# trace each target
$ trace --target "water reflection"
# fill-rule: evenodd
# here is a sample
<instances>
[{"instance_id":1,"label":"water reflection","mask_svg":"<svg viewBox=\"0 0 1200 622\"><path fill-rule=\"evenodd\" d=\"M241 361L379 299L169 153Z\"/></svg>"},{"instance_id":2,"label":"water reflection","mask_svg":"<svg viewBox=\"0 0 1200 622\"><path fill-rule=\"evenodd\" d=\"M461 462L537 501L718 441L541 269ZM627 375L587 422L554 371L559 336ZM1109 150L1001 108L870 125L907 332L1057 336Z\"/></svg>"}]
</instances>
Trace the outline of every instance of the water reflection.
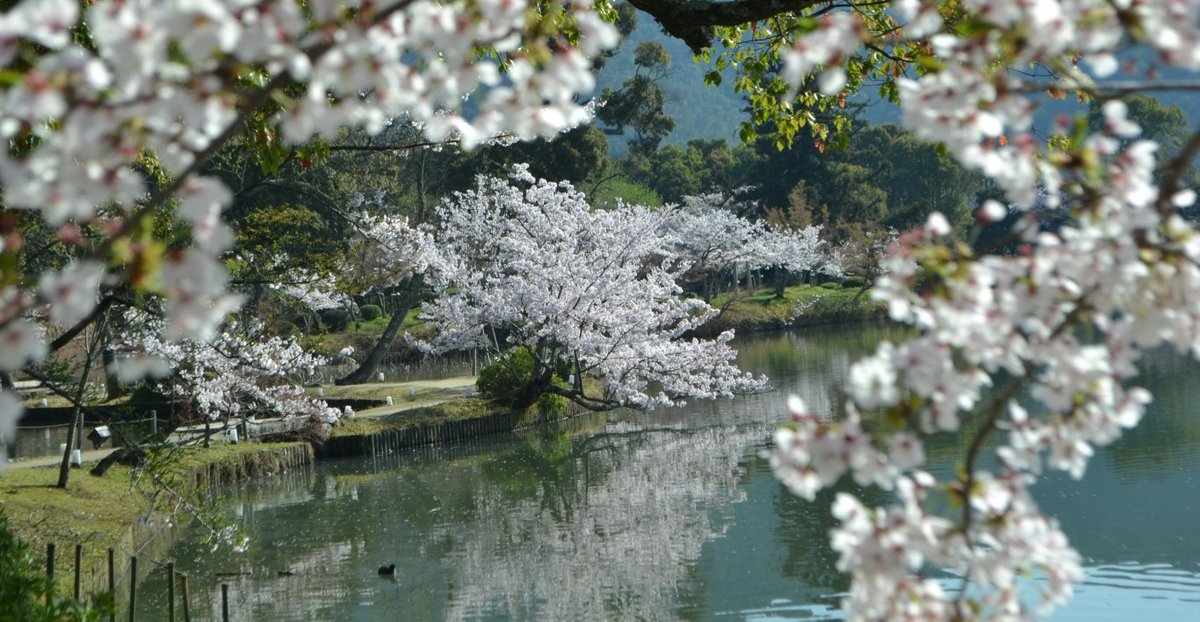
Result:
<instances>
[{"instance_id":1,"label":"water reflection","mask_svg":"<svg viewBox=\"0 0 1200 622\"><path fill-rule=\"evenodd\" d=\"M645 414L617 413L573 420L568 427L517 437L369 459L334 462L235 491L230 511L256 536L254 546L245 556L223 551L211 555L196 542L182 541L172 552L179 568L192 574L193 606L211 619L219 619L221 581L230 583L235 620L511 619L804 619L837 617L837 596L848 588L826 539L833 522L827 501L809 505L785 493L759 455L784 412L788 392L802 392L814 407L833 409L847 366L883 337L901 338L897 329L852 328L759 336L739 343L742 367L771 375L778 391ZM1200 583L1200 542L1193 534L1200 519L1200 421L1187 408L1199 399L1195 365L1166 354L1153 358L1143 381L1157 396L1145 423L1117 445L1099 452L1082 483L1048 476L1034 491L1048 513L1058 516L1089 567L1078 597L1056 620L1144 619L1143 612L1174 620L1195 614ZM140 592L158 598L140 611L162 614L163 577L155 574ZM956 448L949 440L930 450L952 469ZM400 566L396 581L380 578L374 570L382 562ZM867 491L869 502L885 503L882 493Z\"/></svg>"}]
</instances>

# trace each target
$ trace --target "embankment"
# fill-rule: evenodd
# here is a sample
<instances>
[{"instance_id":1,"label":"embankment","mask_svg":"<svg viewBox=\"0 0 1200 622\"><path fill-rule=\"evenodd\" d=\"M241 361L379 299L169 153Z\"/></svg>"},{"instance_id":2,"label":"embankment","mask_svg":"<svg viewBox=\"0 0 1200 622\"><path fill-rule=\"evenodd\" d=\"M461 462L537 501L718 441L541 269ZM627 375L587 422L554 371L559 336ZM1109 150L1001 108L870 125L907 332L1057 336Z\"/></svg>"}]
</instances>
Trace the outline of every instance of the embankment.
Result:
<instances>
[{"instance_id":1,"label":"embankment","mask_svg":"<svg viewBox=\"0 0 1200 622\"><path fill-rule=\"evenodd\" d=\"M61 592L68 593L73 589L76 544L84 545L80 576L83 595L108 589L107 549L114 548L115 570L118 585L127 585L131 555L150 560L166 552L175 535L173 527L181 522L170 512L198 492L311 465L314 460L313 447L305 443L282 443L267 445L229 445L181 450L161 472L160 481L151 481L128 466L115 466L104 477L94 477L81 470L74 470L65 490L55 487L59 470L55 468L10 469L0 476L0 503L14 532L29 543L34 551L45 552L49 543L56 544L55 566Z\"/></svg>"}]
</instances>

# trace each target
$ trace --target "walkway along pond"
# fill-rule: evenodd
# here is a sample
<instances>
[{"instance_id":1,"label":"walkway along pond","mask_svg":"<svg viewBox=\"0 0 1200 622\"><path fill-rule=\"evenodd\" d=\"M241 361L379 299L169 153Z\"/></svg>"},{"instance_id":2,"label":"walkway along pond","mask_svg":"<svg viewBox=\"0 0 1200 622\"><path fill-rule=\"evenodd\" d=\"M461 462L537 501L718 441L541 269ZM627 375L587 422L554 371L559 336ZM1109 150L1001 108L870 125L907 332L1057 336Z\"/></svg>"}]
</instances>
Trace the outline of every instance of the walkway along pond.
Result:
<instances>
[{"instance_id":1,"label":"walkway along pond","mask_svg":"<svg viewBox=\"0 0 1200 622\"><path fill-rule=\"evenodd\" d=\"M856 326L750 336L738 342L742 367L771 375L779 391L646 413L613 413L573 419L565 426L357 458L331 460L229 491L227 512L253 536L249 552L209 551L190 527L166 555L191 576L193 619L220 620L220 582L229 583L233 620L552 619L837 619L837 601L847 586L828 544L829 495L810 505L785 493L761 457L791 392L802 393L815 408L833 410L847 366L882 337L900 338L897 329ZM1096 457L1082 483L1055 474L1033 488L1046 512L1057 517L1085 560L1087 576L1074 601L1051 620L1185 619L1200 611L1200 544L1193 527L1200 523L1200 420L1192 411L1200 399L1197 365L1165 353L1151 360L1142 381L1157 397L1143 425ZM138 590L146 597L138 616L160 620L166 611L164 573L154 567ZM929 450L936 469L950 469L959 449L949 442L934 442ZM379 577L377 567L394 562L398 568L395 577ZM875 504L887 501L883 493L867 493Z\"/></svg>"}]
</instances>

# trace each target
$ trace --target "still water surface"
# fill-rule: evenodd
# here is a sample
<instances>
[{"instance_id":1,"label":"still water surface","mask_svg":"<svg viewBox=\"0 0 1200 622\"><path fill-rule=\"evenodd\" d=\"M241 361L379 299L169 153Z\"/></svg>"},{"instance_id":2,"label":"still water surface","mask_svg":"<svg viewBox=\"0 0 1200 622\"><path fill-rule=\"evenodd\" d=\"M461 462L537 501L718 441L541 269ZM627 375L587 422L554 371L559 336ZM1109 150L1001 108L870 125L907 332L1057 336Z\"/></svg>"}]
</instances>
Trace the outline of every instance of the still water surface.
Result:
<instances>
[{"instance_id":1,"label":"still water surface","mask_svg":"<svg viewBox=\"0 0 1200 622\"><path fill-rule=\"evenodd\" d=\"M232 619L259 622L303 620L716 619L745 620L837 619L837 597L847 589L827 543L829 495L810 505L785 493L761 456L792 392L804 395L814 408L833 409L848 365L880 339L903 337L895 328L858 326L752 336L738 341L741 367L771 376L775 392L646 413L579 417L560 429L373 458L332 461L230 491L229 515L243 524L253 538L249 553L210 552L193 526L168 554L191 580L193 620L220 620L220 582L229 583ZM1142 382L1157 396L1145 423L1114 446L1099 451L1082 482L1049 475L1034 490L1046 512L1058 517L1087 564L1087 578L1073 602L1051 620L1200 620L1200 413L1200 367L1169 355L1154 357ZM139 617L165 618L165 573L156 568L139 586ZM947 467L958 450L948 442L931 448L931 458ZM398 564L395 579L376 575L382 563ZM884 504L884 496L867 492L869 500Z\"/></svg>"}]
</instances>

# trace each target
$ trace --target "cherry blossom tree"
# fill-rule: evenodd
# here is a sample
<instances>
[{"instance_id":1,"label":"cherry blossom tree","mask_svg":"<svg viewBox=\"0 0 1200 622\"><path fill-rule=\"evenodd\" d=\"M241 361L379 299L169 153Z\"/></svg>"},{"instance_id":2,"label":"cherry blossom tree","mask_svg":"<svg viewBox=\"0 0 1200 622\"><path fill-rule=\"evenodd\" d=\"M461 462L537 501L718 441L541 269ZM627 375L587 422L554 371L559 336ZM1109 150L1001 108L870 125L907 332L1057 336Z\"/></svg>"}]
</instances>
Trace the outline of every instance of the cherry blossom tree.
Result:
<instances>
[{"instance_id":1,"label":"cherry blossom tree","mask_svg":"<svg viewBox=\"0 0 1200 622\"><path fill-rule=\"evenodd\" d=\"M605 409L624 404L643 408L671 404L687 397L712 398L761 387L763 380L739 371L733 364L732 330L713 339L685 338L685 334L712 318L716 311L702 301L683 297L675 280L686 266L676 261L670 238L661 234L672 213L631 206L592 212L583 195L566 182L553 183L534 179L524 166L517 166L508 180L480 176L474 189L454 196L439 208L440 225L432 234L444 261L430 276L438 297L423 307L423 316L437 331L437 336L422 346L433 351L478 347L525 350L534 362L524 386L516 388L518 405L528 405L545 393L559 395L588 408ZM585 375L600 380L599 393L584 384Z\"/></svg>"},{"instance_id":2,"label":"cherry blossom tree","mask_svg":"<svg viewBox=\"0 0 1200 622\"><path fill-rule=\"evenodd\" d=\"M665 225L666 233L674 239L674 250L680 258L689 264L689 277L702 279L704 296L710 300L718 293L718 278L731 273L736 287L739 271L775 268L783 272L801 273L809 271L837 272L837 268L820 237L821 228L816 226L794 229L772 227L761 221L752 221L739 214L752 210L753 206L720 192L685 197L683 207L675 211Z\"/></svg>"},{"instance_id":3,"label":"cherry blossom tree","mask_svg":"<svg viewBox=\"0 0 1200 622\"><path fill-rule=\"evenodd\" d=\"M209 341L164 339L163 319L131 309L126 315L127 330L122 336L123 344L141 354L121 367L122 380L130 381L149 374L151 384L169 397L188 400L205 421L228 421L239 417L270 416L301 421L316 439L327 436L330 426L339 418L339 412L320 399L310 398L298 384L326 362L323 358L307 352L293 339L264 335L262 325L255 323L242 325L235 322L225 325L217 336Z\"/></svg>"},{"instance_id":4,"label":"cherry blossom tree","mask_svg":"<svg viewBox=\"0 0 1200 622\"><path fill-rule=\"evenodd\" d=\"M547 136L587 119L579 98L594 89L588 59L616 45L617 33L590 0L556 0L532 3L522 0L353 0L301 3L294 0L210 0L202 2L26 0L0 16L0 62L7 76L0 88L1 132L9 147L0 152L3 211L24 210L61 230L84 228L101 240L93 252L58 271L39 275L24 274L18 257L25 235L19 219L5 218L0 234L0 373L8 374L46 357L45 320L68 325L93 320L99 294L123 283L164 297L165 339L209 341L242 297L227 292L227 275L220 258L232 238L220 215L234 197L218 179L196 175L208 159L235 136L248 135L247 143L268 150L331 135L347 124L379 133L394 116L417 122L429 140L455 139L467 149L500 132L519 137ZM170 206L190 230L191 246L155 237L151 214ZM6 392L0 400L0 427L7 427L21 412L20 402ZM457 112L470 94L472 117Z\"/></svg>"},{"instance_id":5,"label":"cherry blossom tree","mask_svg":"<svg viewBox=\"0 0 1200 622\"><path fill-rule=\"evenodd\" d=\"M410 226L406 218L392 213L364 217L359 224L360 233L352 245L350 256L353 267L346 271L360 291L373 290L387 293L393 297L391 316L382 334L357 368L344 377L337 380L338 384L360 383L369 380L398 335L409 312L426 292L425 273L442 261L429 233Z\"/></svg>"},{"instance_id":6,"label":"cherry blossom tree","mask_svg":"<svg viewBox=\"0 0 1200 622\"><path fill-rule=\"evenodd\" d=\"M1027 488L1043 468L1083 475L1094 445L1112 442L1139 420L1151 395L1134 384L1141 353L1164 344L1200 356L1200 237L1179 212L1196 201L1183 172L1200 148L1200 134L1191 134L1173 158L1159 163L1156 144L1142 139L1119 96L1143 90L1195 86L1162 82L1162 67L1190 73L1200 69L1200 5L1186 0L1101 1L1095 0L896 0L890 3L794 2L781 0L630 0L699 52L719 37L731 49L754 37L753 62L728 62L757 79L738 80L759 116L775 122L787 139L815 118L804 106L831 108L865 80L878 77L901 106L904 124L925 140L941 143L964 167L987 175L1008 198L979 208L981 222L999 222L1011 210L1017 254L1003 254L956 243L940 214L897 240L875 290L895 319L921 329L907 344L887 344L851 370L847 410L830 423L795 400L792 423L777 433L776 470L793 491L810 498L845 475L896 492L893 505L870 508L849 493L837 496L833 540L840 568L854 578L846 603L851 619L1027 619L1070 598L1081 561L1054 520L1040 513ZM5 210L31 210L53 227L84 224L104 241L90 256L43 275L23 274L18 259L25 231L9 218L0 227L0 374L47 356L46 324L88 322L105 287L124 282L165 295L167 339L210 339L239 298L228 293L219 255L230 240L219 214L232 197L219 182L194 175L216 148L249 128L262 144L297 143L348 124L379 130L391 116L410 115L432 140L455 136L467 147L504 129L520 136L547 135L584 118L575 97L593 89L587 58L615 44L616 34L587 1L485 0L437 3L419 0L322 2L227 0L191 2L41 0L22 2L0 17L1 133L10 145L0 155ZM676 376L665 394L716 394L748 380L728 366L727 343L671 340L709 311L672 294L669 264L636 265L615 262L622 273L646 270L641 313L614 320L597 306L561 307L531 280L511 289L490 289L464 265L450 273L471 296L447 297L438 311L447 330L440 348L481 339L484 320L509 322L515 342L535 349L597 326L647 339L608 350L584 341L579 363L609 383L608 400L654 404L640 360L659 361L656 371L703 370L705 375ZM446 238L552 276L589 266L545 262L590 237L560 237L541 260L516 237ZM1031 125L1044 92L1103 100L1100 128L1066 118L1040 140ZM924 470L923 435L961 433L966 451L958 472L939 479ZM192 246L169 246L149 235L149 214L171 203L191 229ZM515 308L573 319L520 332ZM0 392L0 430L10 425L22 407L10 392ZM1056 228L1039 227L1044 212L1027 211L1040 191L1055 210ZM588 234L601 238L643 221L633 213ZM960 587L922 576L926 564L957 572ZM609 281L545 282L601 294ZM534 271L485 271L498 285ZM469 119L455 112L471 93L477 114ZM1137 45L1156 53L1152 62L1128 51ZM482 48L504 62L480 61ZM1044 579L1022 591L1027 575Z\"/></svg>"}]
</instances>

